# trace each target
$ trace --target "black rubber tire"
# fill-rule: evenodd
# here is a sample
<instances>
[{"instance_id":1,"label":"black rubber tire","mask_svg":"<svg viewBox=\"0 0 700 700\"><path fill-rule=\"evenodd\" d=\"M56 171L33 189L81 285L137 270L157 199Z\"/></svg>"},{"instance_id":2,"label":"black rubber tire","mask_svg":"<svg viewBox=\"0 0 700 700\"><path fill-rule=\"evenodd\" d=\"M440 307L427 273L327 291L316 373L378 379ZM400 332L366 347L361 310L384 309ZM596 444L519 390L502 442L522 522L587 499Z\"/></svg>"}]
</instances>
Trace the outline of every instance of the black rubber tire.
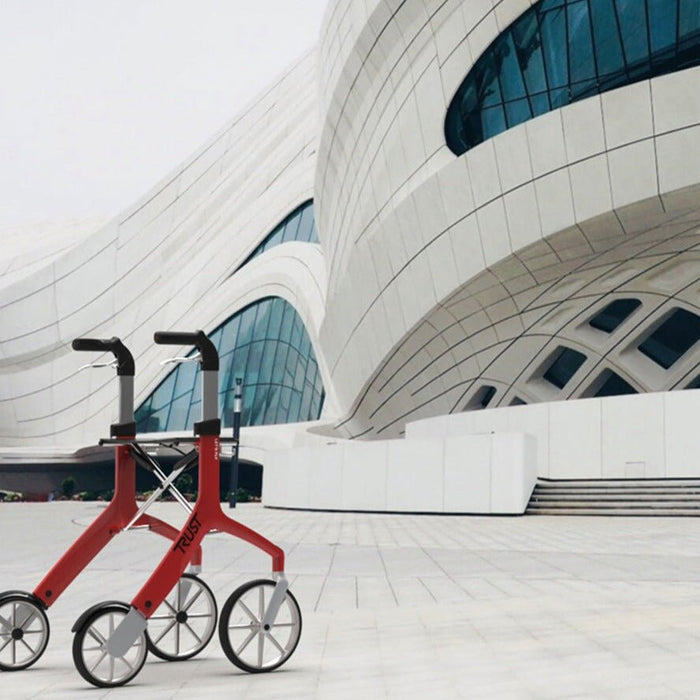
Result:
<instances>
[{"instance_id":1,"label":"black rubber tire","mask_svg":"<svg viewBox=\"0 0 700 700\"><path fill-rule=\"evenodd\" d=\"M151 639L151 635L148 629L146 633L146 637L149 651L159 658L168 661L179 661L189 659L200 653L207 645L211 639L216 629L218 610L215 597L208 585L196 575L184 573L176 586L177 587L183 579L188 579L195 582L202 590L209 602L213 620L211 626L205 630L204 637L199 641L197 646L182 653L173 654L157 646L156 642ZM154 620L158 615L158 609L149 620ZM182 622L173 623L178 626L186 624L186 619ZM180 612L178 609L173 612Z\"/></svg>"},{"instance_id":2,"label":"black rubber tire","mask_svg":"<svg viewBox=\"0 0 700 700\"><path fill-rule=\"evenodd\" d=\"M135 663L131 668L131 672L114 679L108 679L94 675L87 665L83 656L84 648L84 641L99 618L112 614L119 613L124 617L129 612L130 606L124 603L106 603L102 606L97 607L87 616L82 625L75 633L72 649L73 658L76 668L82 677L94 686L106 688L122 686L129 682L139 673L145 662L148 652L145 631L141 634L138 646L144 650L139 653ZM130 650L138 645L134 644ZM98 666L100 662L93 667L93 669Z\"/></svg>"},{"instance_id":3,"label":"black rubber tire","mask_svg":"<svg viewBox=\"0 0 700 700\"><path fill-rule=\"evenodd\" d=\"M283 651L277 658L267 662L260 662L260 657L255 665L241 658L241 654L249 644L263 633L267 637L271 637L271 630L263 631L260 626L264 609L264 592L256 615L248 608L246 613L249 619L249 626L241 625L236 629L249 630L244 644L235 651L231 642L229 622L234 609L244 595L256 588L270 588L270 596L276 585L274 581L266 579L257 579L242 585L231 594L223 606L219 621L219 637L222 648L228 659L239 668L250 673L258 673L269 672L278 668L288 660L296 649L301 635L302 625L301 611L295 598L288 589L274 626L288 627L290 631L288 637L283 646ZM284 615L280 623L280 614Z\"/></svg>"},{"instance_id":4,"label":"black rubber tire","mask_svg":"<svg viewBox=\"0 0 700 700\"><path fill-rule=\"evenodd\" d=\"M34 600L32 594L16 591L12 591L0 594L0 615L14 626L8 632L6 627L0 623L0 670L9 672L22 670L30 667L42 656L48 644L50 633L50 629L48 619L44 610L40 604ZM12 650L7 653L16 659L17 647L21 641L26 648L27 643L24 639L26 634L41 635L39 642L28 658L19 661L3 660L5 656L5 650ZM21 621L16 619L18 609L27 610L31 618L36 618L39 622L39 629L27 629L28 616L24 615ZM2 606L10 606L12 611L10 617L6 617L2 611Z\"/></svg>"}]
</instances>

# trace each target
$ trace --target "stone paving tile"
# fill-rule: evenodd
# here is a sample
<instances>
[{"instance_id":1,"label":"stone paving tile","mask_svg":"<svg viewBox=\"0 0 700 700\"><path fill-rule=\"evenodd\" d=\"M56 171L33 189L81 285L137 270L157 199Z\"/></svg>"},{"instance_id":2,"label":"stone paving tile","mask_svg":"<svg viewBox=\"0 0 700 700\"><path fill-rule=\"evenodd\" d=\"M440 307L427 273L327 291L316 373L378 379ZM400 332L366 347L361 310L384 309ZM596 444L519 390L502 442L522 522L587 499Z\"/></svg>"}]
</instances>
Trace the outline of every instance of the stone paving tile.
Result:
<instances>
[{"instance_id":1,"label":"stone paving tile","mask_svg":"<svg viewBox=\"0 0 700 700\"><path fill-rule=\"evenodd\" d=\"M591 518L543 517L504 518L291 512L246 505L231 513L286 549L289 578L304 615L304 629L298 650L286 666L272 674L247 675L228 663L216 638L197 658L175 665L151 659L127 689L90 690L73 668L71 623L92 603L109 598L131 600L167 547L166 541L142 531L117 536L50 609L51 640L44 657L29 671L0 675L0 697L4 700L132 697L158 700L229 697L252 698L505 698L697 698L700 685L700 520L676 518ZM4 534L0 589L32 589L67 546L100 511L100 504L59 503L51 504L0 504L0 531ZM268 575L269 559L242 543L217 533L205 545L204 576L221 606L230 593L243 582ZM157 504L153 512L174 523L184 521L175 504Z\"/></svg>"}]
</instances>

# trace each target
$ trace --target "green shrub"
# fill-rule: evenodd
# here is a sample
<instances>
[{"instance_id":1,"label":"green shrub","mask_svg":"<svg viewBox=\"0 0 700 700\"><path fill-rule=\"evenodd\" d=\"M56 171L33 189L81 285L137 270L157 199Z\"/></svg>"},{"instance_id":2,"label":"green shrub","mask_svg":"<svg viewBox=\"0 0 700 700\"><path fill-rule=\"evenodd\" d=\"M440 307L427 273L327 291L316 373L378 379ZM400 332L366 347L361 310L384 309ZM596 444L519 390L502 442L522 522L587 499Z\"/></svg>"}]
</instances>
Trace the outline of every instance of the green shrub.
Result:
<instances>
[{"instance_id":1,"label":"green shrub","mask_svg":"<svg viewBox=\"0 0 700 700\"><path fill-rule=\"evenodd\" d=\"M64 479L61 485L61 492L67 499L71 499L75 492L76 488L76 483L75 479L71 476Z\"/></svg>"}]
</instances>

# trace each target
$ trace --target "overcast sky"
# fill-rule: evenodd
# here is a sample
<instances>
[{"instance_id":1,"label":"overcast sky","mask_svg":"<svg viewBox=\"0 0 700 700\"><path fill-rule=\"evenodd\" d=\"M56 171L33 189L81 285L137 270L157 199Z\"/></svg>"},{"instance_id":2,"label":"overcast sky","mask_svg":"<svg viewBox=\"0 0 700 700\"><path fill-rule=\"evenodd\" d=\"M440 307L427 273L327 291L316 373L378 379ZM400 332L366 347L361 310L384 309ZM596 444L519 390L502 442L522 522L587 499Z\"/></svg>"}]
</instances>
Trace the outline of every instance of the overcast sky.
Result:
<instances>
[{"instance_id":1,"label":"overcast sky","mask_svg":"<svg viewBox=\"0 0 700 700\"><path fill-rule=\"evenodd\" d=\"M0 231L29 223L115 215L145 192L211 136L318 40L321 21L329 0L0 0Z\"/></svg>"}]
</instances>

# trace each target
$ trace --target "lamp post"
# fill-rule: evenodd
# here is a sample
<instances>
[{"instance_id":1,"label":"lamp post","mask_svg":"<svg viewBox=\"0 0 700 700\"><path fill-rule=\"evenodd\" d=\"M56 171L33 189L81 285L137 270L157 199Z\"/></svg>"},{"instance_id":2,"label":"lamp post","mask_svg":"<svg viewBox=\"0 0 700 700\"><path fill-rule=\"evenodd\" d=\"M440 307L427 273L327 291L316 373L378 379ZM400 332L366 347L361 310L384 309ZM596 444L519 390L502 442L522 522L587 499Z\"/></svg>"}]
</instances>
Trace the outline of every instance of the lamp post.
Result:
<instances>
[{"instance_id":1,"label":"lamp post","mask_svg":"<svg viewBox=\"0 0 700 700\"><path fill-rule=\"evenodd\" d=\"M238 486L239 474L239 452L240 430L242 407L242 378L236 378L236 384L234 396L233 415L233 436L234 440L232 452L230 481L229 504L229 508L235 508L237 499L236 494Z\"/></svg>"}]
</instances>

